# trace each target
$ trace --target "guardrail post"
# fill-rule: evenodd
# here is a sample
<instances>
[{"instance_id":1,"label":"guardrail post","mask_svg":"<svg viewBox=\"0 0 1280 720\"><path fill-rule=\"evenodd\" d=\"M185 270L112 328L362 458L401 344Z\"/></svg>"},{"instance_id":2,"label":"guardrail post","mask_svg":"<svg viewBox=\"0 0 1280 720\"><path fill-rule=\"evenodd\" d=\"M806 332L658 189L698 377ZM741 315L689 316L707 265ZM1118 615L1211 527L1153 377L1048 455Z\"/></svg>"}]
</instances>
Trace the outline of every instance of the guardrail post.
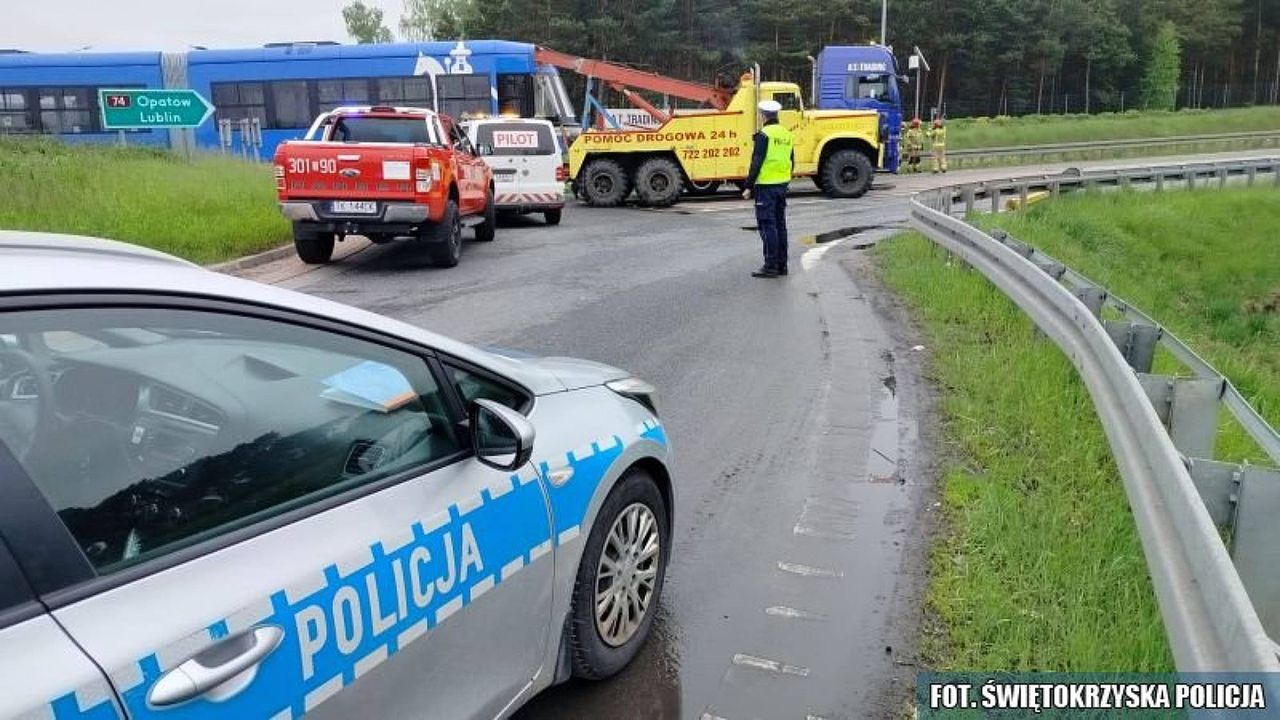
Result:
<instances>
[{"instance_id":1,"label":"guardrail post","mask_svg":"<svg viewBox=\"0 0 1280 720\"><path fill-rule=\"evenodd\" d=\"M1243 465L1232 535L1232 558L1241 579L1264 628L1272 638L1280 637L1280 525L1275 521L1280 515L1280 470Z\"/></svg>"},{"instance_id":2,"label":"guardrail post","mask_svg":"<svg viewBox=\"0 0 1280 720\"><path fill-rule=\"evenodd\" d=\"M1158 326L1124 321L1105 321L1104 326L1112 340L1117 346L1132 369L1141 373L1150 373L1153 365L1155 350L1162 331Z\"/></svg>"},{"instance_id":3,"label":"guardrail post","mask_svg":"<svg viewBox=\"0 0 1280 720\"><path fill-rule=\"evenodd\" d=\"M1054 181L1050 183L1050 190L1052 197L1057 198L1061 195L1061 185L1058 181Z\"/></svg>"},{"instance_id":4,"label":"guardrail post","mask_svg":"<svg viewBox=\"0 0 1280 720\"><path fill-rule=\"evenodd\" d=\"M1187 188L1188 189L1194 189L1196 184L1196 171L1192 169L1189 169L1184 172Z\"/></svg>"},{"instance_id":5,"label":"guardrail post","mask_svg":"<svg viewBox=\"0 0 1280 720\"><path fill-rule=\"evenodd\" d=\"M1155 177L1156 183L1156 191L1163 191L1164 187L1165 177L1164 173L1157 173Z\"/></svg>"},{"instance_id":6,"label":"guardrail post","mask_svg":"<svg viewBox=\"0 0 1280 720\"><path fill-rule=\"evenodd\" d=\"M1243 476L1241 465L1199 458L1190 458L1188 462L1189 473L1214 524L1223 529L1230 529L1234 523L1240 482Z\"/></svg>"},{"instance_id":7,"label":"guardrail post","mask_svg":"<svg viewBox=\"0 0 1280 720\"><path fill-rule=\"evenodd\" d=\"M1090 311L1095 318L1099 318L1107 297L1107 293L1104 289L1094 286L1083 286L1074 288L1072 292Z\"/></svg>"},{"instance_id":8,"label":"guardrail post","mask_svg":"<svg viewBox=\"0 0 1280 720\"><path fill-rule=\"evenodd\" d=\"M1171 376L1139 373L1140 383L1168 431L1174 445L1183 455L1195 457L1213 457L1213 450L1217 432L1218 406L1225 384L1221 378L1178 378Z\"/></svg>"},{"instance_id":9,"label":"guardrail post","mask_svg":"<svg viewBox=\"0 0 1280 720\"><path fill-rule=\"evenodd\" d=\"M991 203L991 214L997 214L1000 212L1000 192L999 188L988 185L988 193Z\"/></svg>"},{"instance_id":10,"label":"guardrail post","mask_svg":"<svg viewBox=\"0 0 1280 720\"><path fill-rule=\"evenodd\" d=\"M1028 183L1022 183L1019 187L1019 210L1026 210L1029 191Z\"/></svg>"},{"instance_id":11,"label":"guardrail post","mask_svg":"<svg viewBox=\"0 0 1280 720\"><path fill-rule=\"evenodd\" d=\"M1226 168L1219 168L1217 172L1219 183L1219 188L1221 189L1227 187L1228 173Z\"/></svg>"},{"instance_id":12,"label":"guardrail post","mask_svg":"<svg viewBox=\"0 0 1280 720\"><path fill-rule=\"evenodd\" d=\"M1251 166L1246 169L1247 185L1251 187L1255 184L1257 172L1257 167Z\"/></svg>"},{"instance_id":13,"label":"guardrail post","mask_svg":"<svg viewBox=\"0 0 1280 720\"><path fill-rule=\"evenodd\" d=\"M1119 182L1120 188L1128 190L1131 186L1131 178L1126 175L1120 177Z\"/></svg>"},{"instance_id":14,"label":"guardrail post","mask_svg":"<svg viewBox=\"0 0 1280 720\"><path fill-rule=\"evenodd\" d=\"M973 185L965 185L963 191L963 196L966 216L973 213L975 207L976 195Z\"/></svg>"}]
</instances>

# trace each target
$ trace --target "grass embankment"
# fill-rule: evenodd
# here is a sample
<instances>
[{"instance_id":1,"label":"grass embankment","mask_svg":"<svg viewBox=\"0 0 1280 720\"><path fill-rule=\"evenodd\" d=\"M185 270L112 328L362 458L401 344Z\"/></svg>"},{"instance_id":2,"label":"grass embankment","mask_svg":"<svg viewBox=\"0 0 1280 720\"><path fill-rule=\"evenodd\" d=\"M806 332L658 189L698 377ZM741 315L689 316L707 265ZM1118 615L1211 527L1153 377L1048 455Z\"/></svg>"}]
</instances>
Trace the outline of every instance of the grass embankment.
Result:
<instances>
[{"instance_id":1,"label":"grass embankment","mask_svg":"<svg viewBox=\"0 0 1280 720\"><path fill-rule=\"evenodd\" d=\"M1016 117L998 117L958 118L948 122L948 147L954 149L1034 145L1107 140L1149 138L1280 129L1280 110L1273 106L1214 110L1185 110L1173 112L1149 111L1084 115L1035 115Z\"/></svg>"},{"instance_id":2,"label":"grass embankment","mask_svg":"<svg viewBox=\"0 0 1280 720\"><path fill-rule=\"evenodd\" d=\"M1073 368L1052 344L1034 335L1032 323L980 274L946 262L945 254L918 234L907 234L877 249L883 277L913 308L933 351L931 372L941 389L946 455L941 487L946 523L932 554L928 605L939 623L924 641L930 664L944 670L1168 671L1172 661L1123 487L1089 397ZM1280 421L1280 265L1274 262L1280 230L1280 195L1272 189L1214 191L1094 194L1064 197L1017 215L978 218L981 225L998 225L1075 267L1161 321L1233 379L1272 422ZM1220 435L1217 456L1224 460L1258 456L1236 431ZM1177 371L1169 355L1158 358L1158 372Z\"/></svg>"},{"instance_id":3,"label":"grass embankment","mask_svg":"<svg viewBox=\"0 0 1280 720\"><path fill-rule=\"evenodd\" d=\"M0 229L33 230L99 236L147 246L201 263L216 262L270 248L290 240L290 227L277 210L270 166L215 156L197 156L193 161L156 149L74 145L43 139L3 139L0 148Z\"/></svg>"}]
</instances>

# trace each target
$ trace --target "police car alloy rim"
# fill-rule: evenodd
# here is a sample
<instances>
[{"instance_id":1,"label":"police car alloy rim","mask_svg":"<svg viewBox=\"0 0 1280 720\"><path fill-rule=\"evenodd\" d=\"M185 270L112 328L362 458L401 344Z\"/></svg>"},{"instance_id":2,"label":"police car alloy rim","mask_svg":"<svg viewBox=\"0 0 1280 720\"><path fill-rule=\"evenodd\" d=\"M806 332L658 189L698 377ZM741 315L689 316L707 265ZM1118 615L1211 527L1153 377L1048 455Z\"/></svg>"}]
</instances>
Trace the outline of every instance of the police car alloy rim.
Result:
<instances>
[{"instance_id":1,"label":"police car alloy rim","mask_svg":"<svg viewBox=\"0 0 1280 720\"><path fill-rule=\"evenodd\" d=\"M602 550L597 572L595 590L595 617L597 630L604 642L613 647L621 646L631 639L641 626L652 600L658 572L661 548L658 524L652 510L644 503L633 503L624 509L614 521Z\"/></svg>"}]
</instances>

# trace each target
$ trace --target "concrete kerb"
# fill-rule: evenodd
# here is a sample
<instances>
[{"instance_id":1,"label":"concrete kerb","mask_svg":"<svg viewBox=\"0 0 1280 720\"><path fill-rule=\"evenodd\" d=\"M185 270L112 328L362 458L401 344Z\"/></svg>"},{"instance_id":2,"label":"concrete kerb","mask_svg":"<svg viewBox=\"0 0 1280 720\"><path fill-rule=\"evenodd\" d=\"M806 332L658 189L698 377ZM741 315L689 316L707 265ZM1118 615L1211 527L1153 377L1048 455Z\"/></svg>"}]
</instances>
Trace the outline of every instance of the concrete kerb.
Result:
<instances>
[{"instance_id":1,"label":"concrete kerb","mask_svg":"<svg viewBox=\"0 0 1280 720\"><path fill-rule=\"evenodd\" d=\"M204 266L209 270L226 273L233 273L238 270L243 270L255 267L287 257L294 253L294 246L290 243L269 250L232 260Z\"/></svg>"}]
</instances>

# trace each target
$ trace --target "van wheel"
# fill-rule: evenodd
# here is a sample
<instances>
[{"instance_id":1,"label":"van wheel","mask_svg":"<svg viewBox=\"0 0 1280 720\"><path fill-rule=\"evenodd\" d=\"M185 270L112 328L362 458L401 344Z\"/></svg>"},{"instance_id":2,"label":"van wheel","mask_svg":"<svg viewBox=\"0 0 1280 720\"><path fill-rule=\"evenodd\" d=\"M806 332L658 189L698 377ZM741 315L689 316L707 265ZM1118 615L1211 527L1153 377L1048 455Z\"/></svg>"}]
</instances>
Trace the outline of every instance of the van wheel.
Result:
<instances>
[{"instance_id":1,"label":"van wheel","mask_svg":"<svg viewBox=\"0 0 1280 720\"><path fill-rule=\"evenodd\" d=\"M433 264L443 267L454 267L459 263L462 243L462 227L456 200L449 198L444 214L440 221L425 228L421 240L425 245L426 256Z\"/></svg>"},{"instance_id":2,"label":"van wheel","mask_svg":"<svg viewBox=\"0 0 1280 720\"><path fill-rule=\"evenodd\" d=\"M679 198L683 184L683 178L679 167L673 160L663 157L655 157L647 160L640 165L636 175L636 191L642 204L653 207L665 207L674 204Z\"/></svg>"},{"instance_id":3,"label":"van wheel","mask_svg":"<svg viewBox=\"0 0 1280 720\"><path fill-rule=\"evenodd\" d=\"M486 199L486 205L484 213L484 221L479 225L475 226L475 235L477 241L488 242L495 240L496 228L496 209L493 193L491 189L487 194Z\"/></svg>"},{"instance_id":4,"label":"van wheel","mask_svg":"<svg viewBox=\"0 0 1280 720\"><path fill-rule=\"evenodd\" d=\"M863 153L856 150L848 149L838 151L829 157L820 170L822 177L821 187L828 196L835 198L856 198L862 196L870 188L874 172L870 160Z\"/></svg>"},{"instance_id":5,"label":"van wheel","mask_svg":"<svg viewBox=\"0 0 1280 720\"><path fill-rule=\"evenodd\" d=\"M589 535L578 570L573 591L569 638L573 671L576 676L593 680L606 678L622 670L637 654L649 634L660 598L670 551L670 534L663 497L652 477L642 470L634 469L622 478L605 499Z\"/></svg>"},{"instance_id":6,"label":"van wheel","mask_svg":"<svg viewBox=\"0 0 1280 720\"><path fill-rule=\"evenodd\" d=\"M305 264L327 264L331 259L335 242L335 234L330 232L319 232L300 229L296 225L293 234L295 249L298 256Z\"/></svg>"},{"instance_id":7,"label":"van wheel","mask_svg":"<svg viewBox=\"0 0 1280 720\"><path fill-rule=\"evenodd\" d=\"M546 224L550 226L555 226L560 224L562 217L562 209L554 209L543 212Z\"/></svg>"},{"instance_id":8,"label":"van wheel","mask_svg":"<svg viewBox=\"0 0 1280 720\"><path fill-rule=\"evenodd\" d=\"M581 188L584 197L589 205L596 207L612 207L620 205L631 192L631 181L621 164L614 160L606 158L592 160L580 173L585 179Z\"/></svg>"}]
</instances>

